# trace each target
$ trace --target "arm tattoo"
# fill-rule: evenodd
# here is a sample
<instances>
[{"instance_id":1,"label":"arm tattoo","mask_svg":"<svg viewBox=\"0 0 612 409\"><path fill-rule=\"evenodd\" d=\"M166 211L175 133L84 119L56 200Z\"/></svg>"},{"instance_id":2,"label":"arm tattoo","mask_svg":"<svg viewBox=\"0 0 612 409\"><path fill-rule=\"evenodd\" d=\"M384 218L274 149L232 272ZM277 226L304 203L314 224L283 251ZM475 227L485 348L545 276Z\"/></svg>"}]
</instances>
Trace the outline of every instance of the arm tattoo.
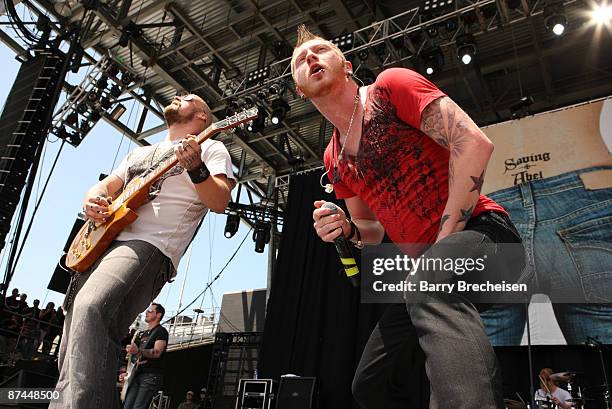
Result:
<instances>
[{"instance_id":1,"label":"arm tattoo","mask_svg":"<svg viewBox=\"0 0 612 409\"><path fill-rule=\"evenodd\" d=\"M450 215L448 214L444 214L441 219L438 232L439 231L441 231L443 227L446 222L450 217Z\"/></svg>"},{"instance_id":2,"label":"arm tattoo","mask_svg":"<svg viewBox=\"0 0 612 409\"><path fill-rule=\"evenodd\" d=\"M483 185L484 179L484 169L479 177L471 176L470 177L472 180L474 184L470 191L470 192L477 191L479 195L480 193Z\"/></svg>"},{"instance_id":3,"label":"arm tattoo","mask_svg":"<svg viewBox=\"0 0 612 409\"><path fill-rule=\"evenodd\" d=\"M437 99L429 104L422 113L421 124L421 130L430 137L437 143L450 151L450 160L459 156L465 151L466 144L470 137L470 130L471 124L468 116L448 97L443 97ZM449 174L449 182L452 186L453 175Z\"/></svg>"},{"instance_id":4,"label":"arm tattoo","mask_svg":"<svg viewBox=\"0 0 612 409\"><path fill-rule=\"evenodd\" d=\"M461 215L458 221L458 223L462 223L463 222L467 223L467 222L470 218L473 211L474 206L469 207L471 208L465 209L460 209Z\"/></svg>"}]
</instances>

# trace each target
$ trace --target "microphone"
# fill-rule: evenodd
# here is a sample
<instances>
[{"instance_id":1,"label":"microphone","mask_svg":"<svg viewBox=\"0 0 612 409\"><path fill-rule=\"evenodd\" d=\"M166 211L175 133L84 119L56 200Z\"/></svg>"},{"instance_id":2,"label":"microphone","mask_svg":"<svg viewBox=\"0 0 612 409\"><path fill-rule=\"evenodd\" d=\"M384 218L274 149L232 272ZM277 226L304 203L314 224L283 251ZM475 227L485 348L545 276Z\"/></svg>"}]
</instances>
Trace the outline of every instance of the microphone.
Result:
<instances>
[{"instance_id":1,"label":"microphone","mask_svg":"<svg viewBox=\"0 0 612 409\"><path fill-rule=\"evenodd\" d=\"M359 269L352 253L351 247L347 239L345 238L343 232L333 241L344 269L346 275L353 286L358 287L360 283ZM322 208L328 209L332 211L330 215L338 213L338 207L333 203L327 202L322 205Z\"/></svg>"}]
</instances>

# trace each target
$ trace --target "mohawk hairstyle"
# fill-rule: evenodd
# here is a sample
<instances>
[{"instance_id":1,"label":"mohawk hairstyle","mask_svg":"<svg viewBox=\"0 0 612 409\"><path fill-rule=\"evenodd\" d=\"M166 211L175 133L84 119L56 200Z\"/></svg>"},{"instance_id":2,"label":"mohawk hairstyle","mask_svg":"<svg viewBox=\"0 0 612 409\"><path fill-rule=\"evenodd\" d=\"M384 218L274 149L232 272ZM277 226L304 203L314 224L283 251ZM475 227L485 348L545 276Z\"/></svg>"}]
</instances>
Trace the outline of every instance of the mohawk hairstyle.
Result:
<instances>
[{"instance_id":1,"label":"mohawk hairstyle","mask_svg":"<svg viewBox=\"0 0 612 409\"><path fill-rule=\"evenodd\" d=\"M297 31L297 39L296 44L294 48L296 48L300 46L304 43L311 40L315 39L319 39L324 40L323 38L315 34L308 30L308 28L303 24L302 24L298 26Z\"/></svg>"},{"instance_id":2,"label":"mohawk hairstyle","mask_svg":"<svg viewBox=\"0 0 612 409\"><path fill-rule=\"evenodd\" d=\"M347 60L346 59L342 51L334 44L330 41L323 38L309 31L307 27L303 23L297 27L297 39L296 43L294 47L294 51L303 44L309 41L314 40L321 40L329 44L329 45L343 60ZM292 58L291 67L292 77L294 73L294 66L293 55Z\"/></svg>"}]
</instances>

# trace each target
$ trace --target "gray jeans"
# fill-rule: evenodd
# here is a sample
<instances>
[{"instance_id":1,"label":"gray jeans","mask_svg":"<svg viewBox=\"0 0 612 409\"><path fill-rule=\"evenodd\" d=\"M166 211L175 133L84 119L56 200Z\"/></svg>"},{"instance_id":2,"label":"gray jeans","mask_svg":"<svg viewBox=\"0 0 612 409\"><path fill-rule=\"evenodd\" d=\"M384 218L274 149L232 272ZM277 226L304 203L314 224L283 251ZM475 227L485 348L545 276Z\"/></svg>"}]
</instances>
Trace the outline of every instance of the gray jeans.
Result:
<instances>
[{"instance_id":1,"label":"gray jeans","mask_svg":"<svg viewBox=\"0 0 612 409\"><path fill-rule=\"evenodd\" d=\"M119 407L119 399L116 388L117 366L121 346L120 342L134 320L160 292L168 275L171 264L170 260L154 246L143 241L129 241L125 242L114 242L99 260L86 272L78 275L71 285L76 285L74 300L67 299L67 310L59 356L59 365L60 375L56 388L61 392L61 402L50 404L49 409L110 409Z\"/></svg>"}]
</instances>

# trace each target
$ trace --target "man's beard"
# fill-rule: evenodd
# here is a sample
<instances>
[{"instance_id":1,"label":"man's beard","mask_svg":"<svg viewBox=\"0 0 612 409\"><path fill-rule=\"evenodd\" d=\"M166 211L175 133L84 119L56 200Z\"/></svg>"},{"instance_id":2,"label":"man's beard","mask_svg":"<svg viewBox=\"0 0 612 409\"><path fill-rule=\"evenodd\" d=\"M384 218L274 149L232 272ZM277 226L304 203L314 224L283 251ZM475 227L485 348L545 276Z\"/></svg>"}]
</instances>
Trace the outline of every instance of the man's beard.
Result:
<instances>
[{"instance_id":1,"label":"man's beard","mask_svg":"<svg viewBox=\"0 0 612 409\"><path fill-rule=\"evenodd\" d=\"M182 115L179 111L179 107L171 104L164 108L164 116L168 125L187 123L191 121L195 116L197 112L192 112L187 115Z\"/></svg>"}]
</instances>

